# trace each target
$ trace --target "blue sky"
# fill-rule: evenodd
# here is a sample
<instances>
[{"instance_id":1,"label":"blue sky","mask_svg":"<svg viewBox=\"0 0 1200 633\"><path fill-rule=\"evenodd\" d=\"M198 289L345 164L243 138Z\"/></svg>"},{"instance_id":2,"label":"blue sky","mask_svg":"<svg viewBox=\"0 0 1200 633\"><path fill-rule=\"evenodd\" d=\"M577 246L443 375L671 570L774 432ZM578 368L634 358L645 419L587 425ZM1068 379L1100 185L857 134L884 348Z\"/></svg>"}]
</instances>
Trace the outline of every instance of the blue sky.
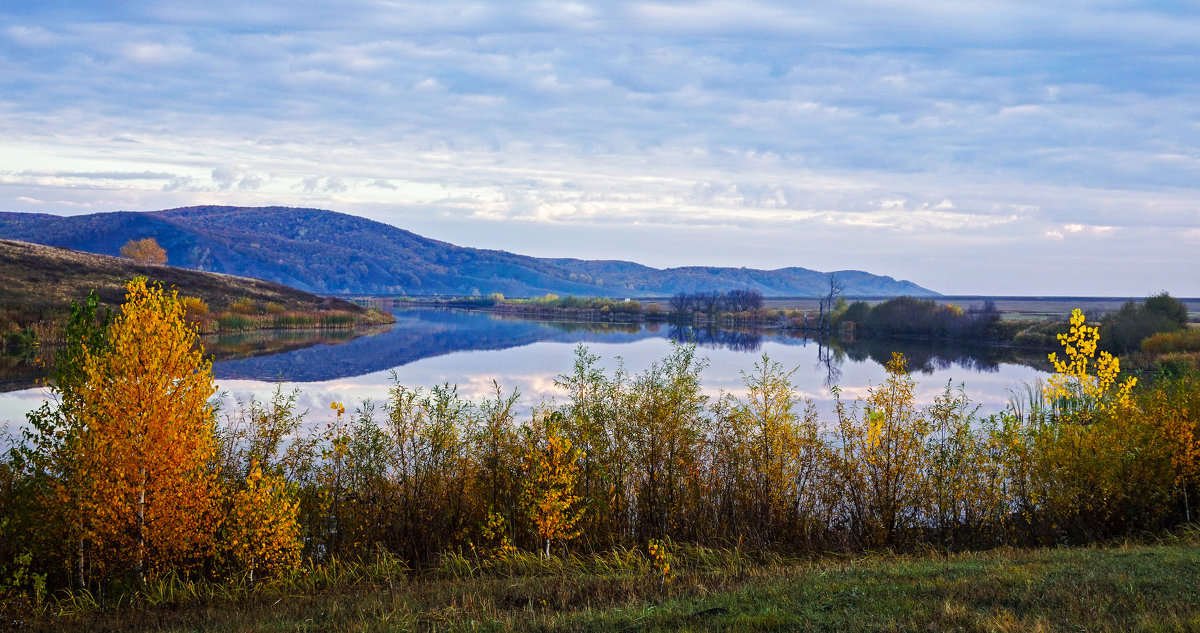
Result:
<instances>
[{"instance_id":1,"label":"blue sky","mask_svg":"<svg viewBox=\"0 0 1200 633\"><path fill-rule=\"evenodd\" d=\"M211 204L311 206L359 214L454 243L538 255L634 260L657 267L699 264L774 268L861 269L911 280L944 293L1139 296L1165 289L1178 296L1200 296L1200 14L1196 3L979 0L801 2L350 2L8 2L0 15L0 210L70 214Z\"/></svg>"}]
</instances>

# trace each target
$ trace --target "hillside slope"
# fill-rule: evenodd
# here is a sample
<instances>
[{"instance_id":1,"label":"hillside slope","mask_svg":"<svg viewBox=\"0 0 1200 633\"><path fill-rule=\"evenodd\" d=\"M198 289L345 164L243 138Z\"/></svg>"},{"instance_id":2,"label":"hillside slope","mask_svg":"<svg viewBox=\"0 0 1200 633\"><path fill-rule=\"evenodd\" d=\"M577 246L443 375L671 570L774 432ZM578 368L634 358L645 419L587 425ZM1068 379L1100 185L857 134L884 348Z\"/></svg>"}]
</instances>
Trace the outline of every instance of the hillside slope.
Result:
<instances>
[{"instance_id":1,"label":"hillside slope","mask_svg":"<svg viewBox=\"0 0 1200 633\"><path fill-rule=\"evenodd\" d=\"M0 323L24 325L19 321L55 320L62 317L71 300L85 299L90 290L95 289L102 304L115 307L123 303L125 296L124 282L135 277L143 276L178 290L180 294L203 299L214 312L227 310L233 301L249 299L256 304L276 303L288 310L307 311L339 310L360 314L367 313L364 308L340 299L318 296L268 281L182 269L174 266L143 264L120 258L9 240L0 240L0 317Z\"/></svg>"},{"instance_id":2,"label":"hillside slope","mask_svg":"<svg viewBox=\"0 0 1200 633\"><path fill-rule=\"evenodd\" d=\"M753 288L768 296L822 294L829 274L802 268L787 268L771 271L737 268L686 267L661 270L630 262L535 258L502 251L469 248L438 241L383 223L331 211L298 208L201 206L143 213L119 212L64 217L25 213L0 213L0 237L112 255L128 240L154 237L167 251L169 264L266 279L313 292L376 293L423 295L460 295L501 293L507 296L534 296L548 293L594 296L639 294L668 295L683 291ZM856 271L839 271L846 296L936 295L913 283Z\"/></svg>"}]
</instances>

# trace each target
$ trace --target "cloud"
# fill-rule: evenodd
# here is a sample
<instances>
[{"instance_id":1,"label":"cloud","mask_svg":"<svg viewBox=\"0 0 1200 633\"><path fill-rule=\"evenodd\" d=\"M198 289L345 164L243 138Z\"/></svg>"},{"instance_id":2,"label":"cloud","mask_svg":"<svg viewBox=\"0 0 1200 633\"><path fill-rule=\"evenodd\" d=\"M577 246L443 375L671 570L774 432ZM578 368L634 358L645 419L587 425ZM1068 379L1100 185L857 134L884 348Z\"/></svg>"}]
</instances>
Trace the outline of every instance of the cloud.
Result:
<instances>
[{"instance_id":1,"label":"cloud","mask_svg":"<svg viewBox=\"0 0 1200 633\"><path fill-rule=\"evenodd\" d=\"M324 176L310 175L302 178L298 187L305 193L311 194L318 193L341 193L346 192L349 188L347 184L339 177L333 176Z\"/></svg>"},{"instance_id":2,"label":"cloud","mask_svg":"<svg viewBox=\"0 0 1200 633\"><path fill-rule=\"evenodd\" d=\"M4 36L11 41L23 47L37 48L56 45L60 43L62 38L54 32L40 26L14 25L3 30Z\"/></svg>"},{"instance_id":3,"label":"cloud","mask_svg":"<svg viewBox=\"0 0 1200 633\"><path fill-rule=\"evenodd\" d=\"M238 176L236 170L226 167L219 167L213 169L211 173L212 180L218 189L223 190L227 190L231 188Z\"/></svg>"},{"instance_id":4,"label":"cloud","mask_svg":"<svg viewBox=\"0 0 1200 633\"><path fill-rule=\"evenodd\" d=\"M526 231L503 232L511 251L541 247L531 231L623 225L658 237L696 227L676 256L715 250L696 247L709 235L778 233L777 250L747 248L740 252L766 266L789 263L793 246L823 239L868 260L882 235L931 236L925 261L956 251L953 243L996 245L995 266L1009 263L1008 253L1057 239L1060 247L1134 237L1167 241L1170 253L1200 227L1200 13L1185 6L999 1L976 3L855 0L819 7L778 0L677 2L345 2L334 12L319 4L217 0L207 5L81 5L61 14L23 2L0 16L0 143L0 200L37 199L48 208L151 208L212 200L329 206L345 210L408 209L406 219L441 232L478 222L516 222ZM609 257L647 257L614 238ZM945 265L927 274L952 275Z\"/></svg>"},{"instance_id":5,"label":"cloud","mask_svg":"<svg viewBox=\"0 0 1200 633\"><path fill-rule=\"evenodd\" d=\"M124 58L139 64L152 65L158 65L175 64L185 61L192 56L193 51L189 46L178 44L165 44L157 42L137 42L127 44L122 51Z\"/></svg>"}]
</instances>

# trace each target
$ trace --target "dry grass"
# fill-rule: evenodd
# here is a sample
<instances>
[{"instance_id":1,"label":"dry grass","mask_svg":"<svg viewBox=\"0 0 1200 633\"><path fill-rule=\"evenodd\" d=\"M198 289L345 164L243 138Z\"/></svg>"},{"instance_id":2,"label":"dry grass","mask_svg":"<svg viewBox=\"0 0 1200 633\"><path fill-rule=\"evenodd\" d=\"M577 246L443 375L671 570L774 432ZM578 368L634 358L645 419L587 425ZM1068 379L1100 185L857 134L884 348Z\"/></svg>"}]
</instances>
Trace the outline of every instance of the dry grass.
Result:
<instances>
[{"instance_id":1,"label":"dry grass","mask_svg":"<svg viewBox=\"0 0 1200 633\"><path fill-rule=\"evenodd\" d=\"M364 308L344 300L318 296L271 282L222 274L201 272L169 266L137 263L129 260L7 240L0 241L0 306L0 334L61 320L71 301L84 299L90 290L95 289L102 303L115 308L122 303L125 295L124 283L134 277L143 276L178 290L181 295L199 298L205 302L213 315L229 312L232 305L258 306L265 313L268 307L283 311L322 313L333 311L350 314L369 320L373 319Z\"/></svg>"},{"instance_id":2,"label":"dry grass","mask_svg":"<svg viewBox=\"0 0 1200 633\"><path fill-rule=\"evenodd\" d=\"M666 583L640 553L623 550L595 556L543 561L529 554L511 564L489 567L453 555L438 569L414 575L386 559L381 563L310 569L274 585L229 584L203 587L177 582L169 587L148 588L138 597L99 609L92 595L58 603L64 615L26 621L30 630L297 631L835 631L1200 631L1200 552L1194 527L1166 537L1087 548L1010 549L958 554L832 556L811 561L746 556L743 552L689 548L676 552L676 576Z\"/></svg>"}]
</instances>

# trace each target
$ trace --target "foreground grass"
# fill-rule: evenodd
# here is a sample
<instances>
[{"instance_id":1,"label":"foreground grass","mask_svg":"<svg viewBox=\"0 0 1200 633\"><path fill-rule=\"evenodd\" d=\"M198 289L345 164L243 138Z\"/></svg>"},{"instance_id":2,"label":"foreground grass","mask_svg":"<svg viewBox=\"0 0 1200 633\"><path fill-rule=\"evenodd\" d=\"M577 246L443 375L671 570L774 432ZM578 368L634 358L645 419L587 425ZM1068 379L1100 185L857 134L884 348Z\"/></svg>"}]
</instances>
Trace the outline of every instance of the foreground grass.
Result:
<instances>
[{"instance_id":1,"label":"foreground grass","mask_svg":"<svg viewBox=\"0 0 1200 633\"><path fill-rule=\"evenodd\" d=\"M1027 550L1005 548L981 553L840 557L814 561L752 560L734 552L677 551L678 576L667 582L638 554L625 551L586 560L528 561L502 572L481 573L466 561L412 578L400 572L343 571L323 580L289 581L286 586L196 591L175 589L157 597L143 596L141 605L83 609L73 615L47 616L23 626L36 630L287 631L822 631L1200 631L1200 535L1195 530L1151 542L1110 544L1104 547Z\"/></svg>"}]
</instances>

